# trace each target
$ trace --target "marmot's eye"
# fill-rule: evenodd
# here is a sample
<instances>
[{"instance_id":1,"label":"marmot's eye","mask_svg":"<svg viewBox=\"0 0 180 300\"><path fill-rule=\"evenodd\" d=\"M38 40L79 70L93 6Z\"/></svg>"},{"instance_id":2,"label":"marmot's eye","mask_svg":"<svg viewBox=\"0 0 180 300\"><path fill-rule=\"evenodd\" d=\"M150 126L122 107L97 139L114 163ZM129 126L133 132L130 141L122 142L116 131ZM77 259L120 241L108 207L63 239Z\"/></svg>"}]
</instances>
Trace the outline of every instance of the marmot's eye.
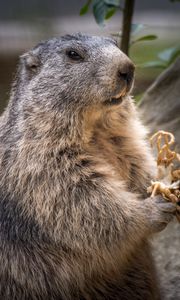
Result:
<instances>
[{"instance_id":1,"label":"marmot's eye","mask_svg":"<svg viewBox=\"0 0 180 300\"><path fill-rule=\"evenodd\" d=\"M73 50L70 50L66 52L67 56L73 60L77 60L76 61L83 59L82 58L77 52Z\"/></svg>"}]
</instances>

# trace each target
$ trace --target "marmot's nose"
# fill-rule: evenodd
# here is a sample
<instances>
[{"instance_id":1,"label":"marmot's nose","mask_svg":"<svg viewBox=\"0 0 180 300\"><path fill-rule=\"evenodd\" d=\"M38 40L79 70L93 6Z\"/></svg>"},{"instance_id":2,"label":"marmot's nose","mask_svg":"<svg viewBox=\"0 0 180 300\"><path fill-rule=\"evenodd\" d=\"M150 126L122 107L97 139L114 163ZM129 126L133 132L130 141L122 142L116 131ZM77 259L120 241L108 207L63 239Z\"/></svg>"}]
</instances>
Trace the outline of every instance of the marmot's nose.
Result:
<instances>
[{"instance_id":1,"label":"marmot's nose","mask_svg":"<svg viewBox=\"0 0 180 300\"><path fill-rule=\"evenodd\" d=\"M135 69L134 65L130 62L127 63L127 64L120 68L119 67L118 74L118 78L124 81L128 84L130 84L132 82L134 75L134 69Z\"/></svg>"}]
</instances>

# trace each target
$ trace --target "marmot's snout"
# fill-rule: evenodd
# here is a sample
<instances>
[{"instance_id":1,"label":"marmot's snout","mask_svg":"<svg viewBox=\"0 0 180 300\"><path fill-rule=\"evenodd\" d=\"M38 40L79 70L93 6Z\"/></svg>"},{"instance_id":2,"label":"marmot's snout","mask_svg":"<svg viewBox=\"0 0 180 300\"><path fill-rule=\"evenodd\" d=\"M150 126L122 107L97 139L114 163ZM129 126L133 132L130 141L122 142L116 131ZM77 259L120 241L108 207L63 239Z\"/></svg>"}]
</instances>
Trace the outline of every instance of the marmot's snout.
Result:
<instances>
[{"instance_id":1,"label":"marmot's snout","mask_svg":"<svg viewBox=\"0 0 180 300\"><path fill-rule=\"evenodd\" d=\"M117 75L120 80L125 82L126 85L129 86L131 85L134 77L134 66L129 60L124 67L125 68L119 68Z\"/></svg>"},{"instance_id":2,"label":"marmot's snout","mask_svg":"<svg viewBox=\"0 0 180 300\"><path fill-rule=\"evenodd\" d=\"M129 92L132 86L134 77L134 70L135 68L132 62L131 62L128 58L122 66L121 64L117 71L117 85L119 84L120 91L118 92L123 94L121 95L123 96L128 92Z\"/></svg>"},{"instance_id":3,"label":"marmot's snout","mask_svg":"<svg viewBox=\"0 0 180 300\"><path fill-rule=\"evenodd\" d=\"M99 41L98 47L94 47L93 52L94 50L94 57L97 57L96 63L93 62L95 78L98 83L98 95L101 94L102 96L101 98L103 103L108 104L118 104L122 102L124 96L128 95L131 90L133 85L134 73L135 68L133 63L117 46L117 44L112 41L107 41L104 39Z\"/></svg>"},{"instance_id":4,"label":"marmot's snout","mask_svg":"<svg viewBox=\"0 0 180 300\"><path fill-rule=\"evenodd\" d=\"M134 65L129 58L120 52L120 59L121 59L120 63L115 65L111 72L115 73L113 78L112 76L112 82L111 80L112 88L112 93L110 99L106 100L104 104L118 104L122 102L124 96L126 96L130 91L132 89L134 77L134 69L135 69ZM123 55L124 59L123 64L121 58L122 56Z\"/></svg>"}]
</instances>

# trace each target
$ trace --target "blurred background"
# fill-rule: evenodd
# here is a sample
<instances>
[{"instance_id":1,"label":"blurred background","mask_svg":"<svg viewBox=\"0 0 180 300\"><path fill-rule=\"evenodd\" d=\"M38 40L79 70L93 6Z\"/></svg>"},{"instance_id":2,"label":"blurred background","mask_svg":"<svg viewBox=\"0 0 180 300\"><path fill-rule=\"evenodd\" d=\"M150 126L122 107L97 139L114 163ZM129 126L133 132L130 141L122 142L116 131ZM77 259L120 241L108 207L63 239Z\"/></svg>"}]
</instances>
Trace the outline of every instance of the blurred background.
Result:
<instances>
[{"instance_id":1,"label":"blurred background","mask_svg":"<svg viewBox=\"0 0 180 300\"><path fill-rule=\"evenodd\" d=\"M122 22L122 13L120 10L104 24L100 26L96 23L91 8L86 15L80 16L80 10L87 1L81 0L69 0L65 1L59 0L33 0L29 1L21 0L0 0L0 113L6 104L9 97L10 87L16 68L18 60L18 56L32 47L40 41L52 37L75 32L83 32L91 34L104 35L110 35L120 31ZM140 66L146 62L158 61L158 54L167 49L180 46L180 2L167 0L136 0L133 19L133 23L143 25L141 29L140 35L156 35L157 39L136 43L131 46L129 54L131 58L137 66L136 71L136 78L134 92L137 100L141 97L146 89L163 69L162 64L156 64L156 67L146 68Z\"/></svg>"}]
</instances>

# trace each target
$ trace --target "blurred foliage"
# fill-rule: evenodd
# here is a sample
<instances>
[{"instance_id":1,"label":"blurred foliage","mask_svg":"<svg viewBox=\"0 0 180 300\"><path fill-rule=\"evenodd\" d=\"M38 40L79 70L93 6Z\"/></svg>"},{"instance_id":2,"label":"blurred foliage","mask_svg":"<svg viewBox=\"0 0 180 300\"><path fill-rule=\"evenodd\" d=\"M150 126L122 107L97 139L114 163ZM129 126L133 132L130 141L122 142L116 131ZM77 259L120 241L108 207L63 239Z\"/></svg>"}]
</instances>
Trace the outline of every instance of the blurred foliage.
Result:
<instances>
[{"instance_id":1,"label":"blurred foliage","mask_svg":"<svg viewBox=\"0 0 180 300\"><path fill-rule=\"evenodd\" d=\"M165 69L170 66L170 65L180 54L180 45L173 47L164 50L158 53L157 58L158 56L158 60L152 61L147 62L139 65L139 67L144 67L149 68L149 67Z\"/></svg>"},{"instance_id":2,"label":"blurred foliage","mask_svg":"<svg viewBox=\"0 0 180 300\"><path fill-rule=\"evenodd\" d=\"M130 47L134 44L138 42L150 41L153 40L157 39L157 35L151 34L146 35L138 37L138 33L139 34L141 30L143 30L146 26L142 24L131 24L131 38L129 46ZM112 33L112 36L119 38L121 38L122 35L121 30L120 32Z\"/></svg>"},{"instance_id":3,"label":"blurred foliage","mask_svg":"<svg viewBox=\"0 0 180 300\"><path fill-rule=\"evenodd\" d=\"M88 0L87 2L82 8L80 12L80 15L84 15L85 14L89 11L89 8L92 4L92 8L95 19L98 24L101 25L105 22L104 21L112 17L118 9L121 9L120 4L121 0Z\"/></svg>"},{"instance_id":4,"label":"blurred foliage","mask_svg":"<svg viewBox=\"0 0 180 300\"><path fill-rule=\"evenodd\" d=\"M130 46L134 44L135 43L143 41L147 41L154 40L158 37L156 35L150 34L152 35L148 35L142 36L138 38L137 38L131 42Z\"/></svg>"}]
</instances>

